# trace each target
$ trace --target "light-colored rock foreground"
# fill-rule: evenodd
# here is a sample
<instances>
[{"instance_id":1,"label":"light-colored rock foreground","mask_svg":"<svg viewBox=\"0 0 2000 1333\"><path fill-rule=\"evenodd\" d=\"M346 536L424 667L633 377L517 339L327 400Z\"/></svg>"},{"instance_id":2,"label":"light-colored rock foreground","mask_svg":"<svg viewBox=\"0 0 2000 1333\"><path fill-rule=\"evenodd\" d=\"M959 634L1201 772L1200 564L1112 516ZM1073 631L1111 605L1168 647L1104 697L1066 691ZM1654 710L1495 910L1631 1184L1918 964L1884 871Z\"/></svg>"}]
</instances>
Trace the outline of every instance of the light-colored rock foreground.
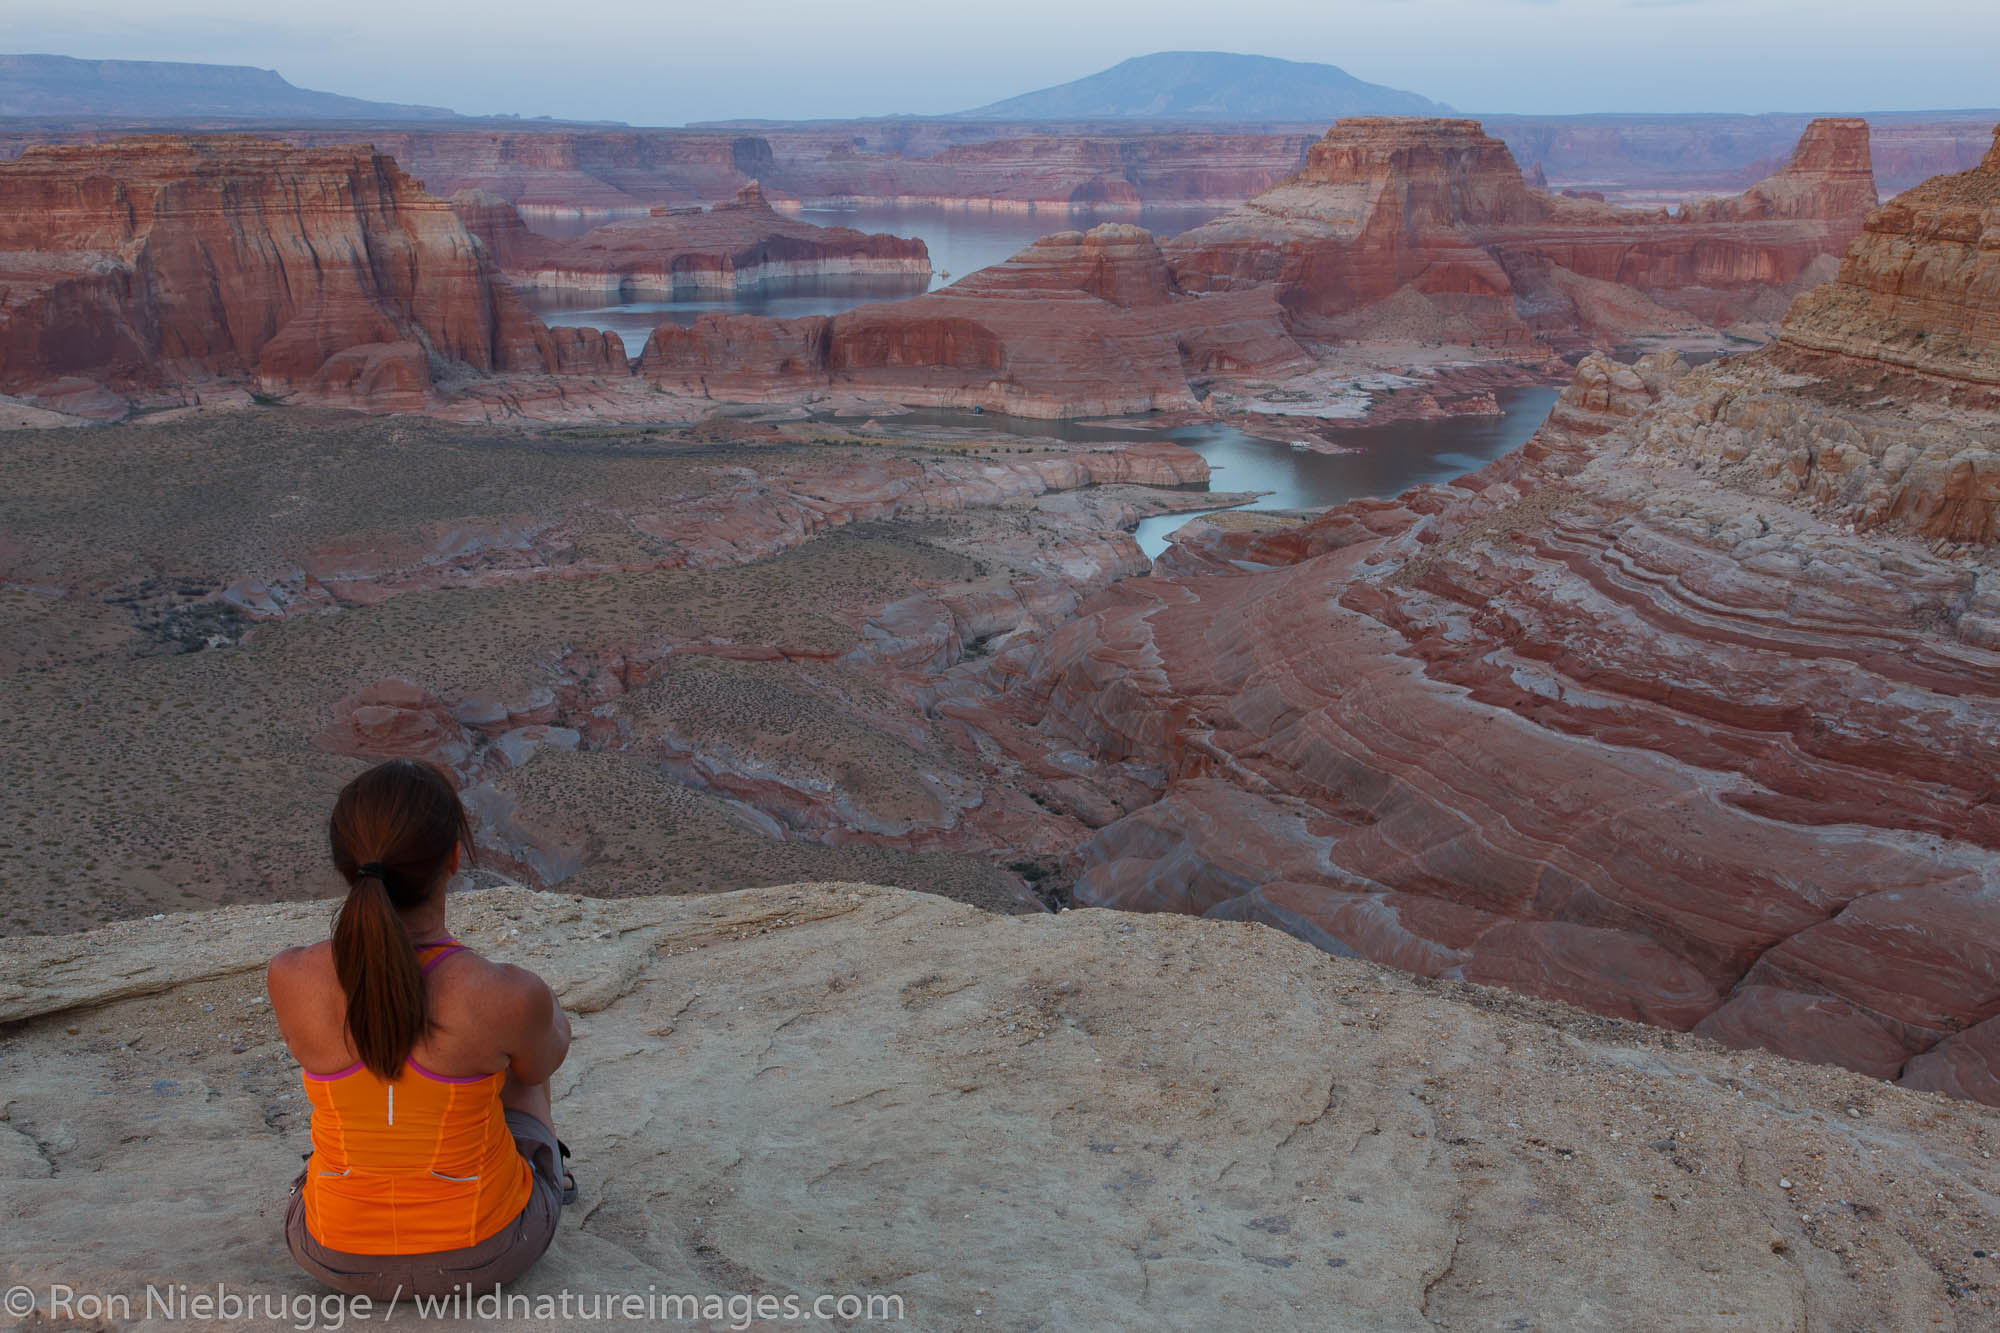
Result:
<instances>
[{"instance_id":1,"label":"light-colored rock foreground","mask_svg":"<svg viewBox=\"0 0 2000 1333\"><path fill-rule=\"evenodd\" d=\"M1719 1329L1993 1328L2000 1112L1492 991L1426 981L1327 955L1261 925L1094 911L1009 919L905 890L812 884L705 897L603 901L500 889L458 899L455 929L484 950L542 969L577 1015L577 1044L556 1090L559 1127L575 1148L583 1199L522 1291L900 1293L912 1328ZM261 996L264 957L324 928L326 903L234 908L0 943L0 1283L140 1294L148 1282L305 1294L278 1239L286 1186L306 1144L306 1105Z\"/></svg>"}]
</instances>

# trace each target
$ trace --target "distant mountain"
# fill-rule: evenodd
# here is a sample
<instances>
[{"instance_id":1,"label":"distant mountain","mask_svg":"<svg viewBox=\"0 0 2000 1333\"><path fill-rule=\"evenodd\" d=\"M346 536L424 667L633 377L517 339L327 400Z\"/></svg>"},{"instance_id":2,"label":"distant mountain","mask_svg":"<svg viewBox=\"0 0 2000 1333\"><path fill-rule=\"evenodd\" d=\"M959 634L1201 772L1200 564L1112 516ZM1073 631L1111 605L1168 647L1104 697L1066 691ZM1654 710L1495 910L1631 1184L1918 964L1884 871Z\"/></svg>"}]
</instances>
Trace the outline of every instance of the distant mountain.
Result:
<instances>
[{"instance_id":1,"label":"distant mountain","mask_svg":"<svg viewBox=\"0 0 2000 1333\"><path fill-rule=\"evenodd\" d=\"M77 118L227 118L242 117L343 120L364 119L440 119L454 116L448 109L377 102L298 88L273 71L251 67L151 61L85 60L46 54L0 55L0 116Z\"/></svg>"},{"instance_id":2,"label":"distant mountain","mask_svg":"<svg viewBox=\"0 0 2000 1333\"><path fill-rule=\"evenodd\" d=\"M1374 114L1403 115L1448 115L1452 109L1420 95L1362 81L1335 66L1221 52L1164 52L1130 59L1092 76L959 113L960 118L1043 120L1138 119L1209 122L1268 121L1329 122L1343 116Z\"/></svg>"}]
</instances>

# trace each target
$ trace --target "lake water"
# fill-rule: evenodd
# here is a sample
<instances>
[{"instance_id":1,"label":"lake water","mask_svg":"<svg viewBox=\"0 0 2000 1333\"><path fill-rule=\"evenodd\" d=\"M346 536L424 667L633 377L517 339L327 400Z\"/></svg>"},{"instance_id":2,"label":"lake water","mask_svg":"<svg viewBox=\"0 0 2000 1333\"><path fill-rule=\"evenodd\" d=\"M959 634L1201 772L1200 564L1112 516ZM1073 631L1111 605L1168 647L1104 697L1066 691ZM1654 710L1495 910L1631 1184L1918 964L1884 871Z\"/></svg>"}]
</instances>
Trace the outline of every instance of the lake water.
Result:
<instances>
[{"instance_id":1,"label":"lake water","mask_svg":"<svg viewBox=\"0 0 2000 1333\"><path fill-rule=\"evenodd\" d=\"M1018 418L961 411L923 410L893 417L898 427L929 426L1083 443L1168 439L1194 450L1209 462L1213 490L1268 492L1246 508L1275 510L1322 509L1358 498L1388 498L1418 484L1445 482L1481 467L1524 443L1545 420L1559 392L1552 388L1529 387L1495 391L1502 415L1387 424L1341 431L1338 438L1355 452L1326 455L1251 436L1229 425L1205 423L1169 429L1146 429L1144 418L1132 418L1117 425ZM1156 557L1168 546L1167 536L1197 514L1182 513L1141 520L1135 537L1148 557Z\"/></svg>"},{"instance_id":2,"label":"lake water","mask_svg":"<svg viewBox=\"0 0 2000 1333\"><path fill-rule=\"evenodd\" d=\"M928 409L896 417L896 423L1089 443L1165 437L1205 456L1217 491L1265 491L1251 509L1321 509L1359 498L1393 496L1417 484L1443 482L1478 468L1525 442L1545 419L1558 393L1552 388L1518 388L1495 393L1503 414L1347 429L1338 438L1355 452L1327 456L1256 437L1219 423L1151 430L1140 417L1115 426ZM1040 236L1110 220L1132 220L1165 238L1216 217L1219 209L1146 209L1138 215L1075 210L1009 213L926 207L804 210L801 217L816 224L923 238L933 257L932 289L1007 258ZM920 293L924 286L896 280L823 279L703 301L635 301L610 305L575 293L523 292L524 299L549 324L590 326L618 331L635 356L658 323L690 324L703 313L746 313L787 317L837 313L870 301L901 299ZM1180 514L1142 520L1135 535L1149 557L1165 550L1168 534L1196 515ZM582 224L535 222L547 234L579 234Z\"/></svg>"},{"instance_id":3,"label":"lake water","mask_svg":"<svg viewBox=\"0 0 2000 1333\"><path fill-rule=\"evenodd\" d=\"M923 279L851 278L790 280L783 284L704 299L638 299L607 304L600 294L540 289L517 289L525 305L549 326L582 326L614 331L623 339L628 355L637 356L656 327L669 322L687 327L704 314L746 314L781 317L836 314L868 302L903 300L926 291Z\"/></svg>"},{"instance_id":4,"label":"lake water","mask_svg":"<svg viewBox=\"0 0 2000 1333\"><path fill-rule=\"evenodd\" d=\"M1496 390L1501 415L1399 423L1342 430L1337 438L1356 452L1324 455L1248 435L1227 425L1199 425L1161 433L1201 454L1210 464L1212 489L1223 491L1269 491L1247 508L1277 510L1325 508L1359 498L1388 498L1418 484L1441 483L1482 467L1523 444L1546 419L1559 393L1553 388L1531 387ZM1195 515L1181 513L1142 520L1135 535L1147 556L1156 557L1168 546L1168 535Z\"/></svg>"},{"instance_id":5,"label":"lake water","mask_svg":"<svg viewBox=\"0 0 2000 1333\"><path fill-rule=\"evenodd\" d=\"M1148 208L1137 210L1050 209L1024 213L926 207L895 208L805 209L797 216L819 226L842 226L869 233L884 233L924 239L930 252L933 271L931 288L942 287L981 268L1004 261L1040 237L1065 230L1086 230L1105 221L1134 222L1164 239L1201 225L1225 211L1219 208Z\"/></svg>"},{"instance_id":6,"label":"lake water","mask_svg":"<svg viewBox=\"0 0 2000 1333\"><path fill-rule=\"evenodd\" d=\"M1117 212L1059 209L1022 213L928 207L805 209L798 216L811 223L923 239L930 251L933 273L927 286L922 280L834 278L800 281L701 300L639 300L608 304L595 294L522 290L523 301L548 324L593 327L618 331L631 355L637 355L654 327L669 322L687 326L702 314L739 313L786 317L836 314L868 302L905 299L949 284L977 270L1005 260L1041 236L1069 229L1086 229L1104 221L1133 221L1164 238L1188 230L1218 215L1221 209L1157 208ZM530 226L541 234L571 236L589 228L575 219L530 219Z\"/></svg>"}]
</instances>

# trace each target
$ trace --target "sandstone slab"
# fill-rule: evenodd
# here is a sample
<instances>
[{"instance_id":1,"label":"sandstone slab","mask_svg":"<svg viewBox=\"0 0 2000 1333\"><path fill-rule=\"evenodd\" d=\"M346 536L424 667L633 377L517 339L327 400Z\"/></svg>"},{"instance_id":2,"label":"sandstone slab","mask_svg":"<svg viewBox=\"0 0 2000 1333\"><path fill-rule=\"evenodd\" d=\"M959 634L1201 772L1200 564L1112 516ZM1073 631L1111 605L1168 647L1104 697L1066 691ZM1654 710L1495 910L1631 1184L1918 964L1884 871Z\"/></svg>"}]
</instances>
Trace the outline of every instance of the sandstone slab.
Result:
<instances>
[{"instance_id":1,"label":"sandstone slab","mask_svg":"<svg viewBox=\"0 0 2000 1333\"><path fill-rule=\"evenodd\" d=\"M1398 1330L1525 1325L1553 1330L1790 1328L1971 1329L1992 1323L1994 1295L1972 1250L1995 1227L1994 1112L1472 988L1440 985L1325 955L1259 926L1093 912L1005 919L923 895L852 885L804 885L696 899L595 900L504 890L460 896L453 925L475 947L543 971L576 1019L577 1045L555 1084L555 1111L583 1189L548 1255L515 1292L894 1292L918 1328L1091 1329L1145 1322ZM123 923L82 935L0 941L6 1209L0 1216L0 1279L39 1290L141 1291L149 1279L306 1295L279 1237L286 1188L306 1139L307 1104L261 997L267 955L325 932L325 904L299 903ZM502 1328L583 1326L531 1317Z\"/></svg>"}]
</instances>

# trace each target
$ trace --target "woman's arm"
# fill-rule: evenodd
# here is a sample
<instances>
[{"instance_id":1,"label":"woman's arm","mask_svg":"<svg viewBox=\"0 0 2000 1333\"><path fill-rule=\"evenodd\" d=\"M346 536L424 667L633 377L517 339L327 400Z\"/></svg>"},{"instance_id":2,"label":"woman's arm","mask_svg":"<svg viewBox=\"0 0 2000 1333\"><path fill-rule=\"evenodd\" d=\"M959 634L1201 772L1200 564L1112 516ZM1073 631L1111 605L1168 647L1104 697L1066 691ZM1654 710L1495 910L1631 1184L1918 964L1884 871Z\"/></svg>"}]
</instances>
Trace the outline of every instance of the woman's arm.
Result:
<instances>
[{"instance_id":1,"label":"woman's arm","mask_svg":"<svg viewBox=\"0 0 2000 1333\"><path fill-rule=\"evenodd\" d=\"M548 985L532 971L511 965L502 965L506 980L507 1001L504 1028L510 1069L518 1082L531 1085L546 1083L567 1057L572 1038L569 1020Z\"/></svg>"}]
</instances>

